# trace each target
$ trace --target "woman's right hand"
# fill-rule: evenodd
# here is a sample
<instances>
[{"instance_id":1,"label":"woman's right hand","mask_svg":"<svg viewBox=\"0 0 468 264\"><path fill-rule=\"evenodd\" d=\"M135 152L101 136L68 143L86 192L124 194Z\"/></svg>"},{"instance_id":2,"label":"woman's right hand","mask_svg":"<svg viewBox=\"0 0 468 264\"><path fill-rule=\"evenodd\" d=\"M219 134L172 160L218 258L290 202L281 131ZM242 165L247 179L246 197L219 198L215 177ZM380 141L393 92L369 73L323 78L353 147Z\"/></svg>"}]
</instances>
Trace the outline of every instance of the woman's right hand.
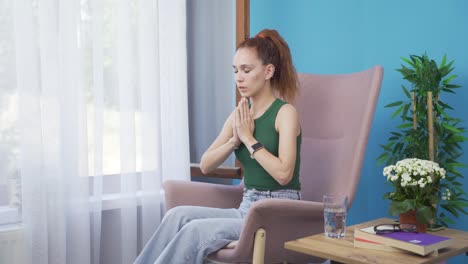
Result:
<instances>
[{"instance_id":1,"label":"woman's right hand","mask_svg":"<svg viewBox=\"0 0 468 264\"><path fill-rule=\"evenodd\" d=\"M253 138L253 134L255 127L254 120L252 114L253 111L249 108L248 98L242 98L239 102L235 112L235 124L236 134L240 141L246 144L250 143L248 142L256 139Z\"/></svg>"},{"instance_id":2,"label":"woman's right hand","mask_svg":"<svg viewBox=\"0 0 468 264\"><path fill-rule=\"evenodd\" d=\"M230 140L230 141L234 146L234 148L238 148L241 143L241 141L237 133L236 124L236 118L233 118L232 121L232 130L233 136Z\"/></svg>"}]
</instances>

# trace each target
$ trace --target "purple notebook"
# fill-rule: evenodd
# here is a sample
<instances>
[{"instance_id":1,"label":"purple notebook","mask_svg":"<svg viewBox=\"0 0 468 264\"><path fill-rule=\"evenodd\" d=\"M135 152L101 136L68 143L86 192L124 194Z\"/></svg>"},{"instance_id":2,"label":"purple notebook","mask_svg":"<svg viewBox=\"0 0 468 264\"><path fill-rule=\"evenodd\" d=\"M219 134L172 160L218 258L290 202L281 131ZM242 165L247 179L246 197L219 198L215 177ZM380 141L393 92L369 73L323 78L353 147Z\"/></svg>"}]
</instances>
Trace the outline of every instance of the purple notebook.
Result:
<instances>
[{"instance_id":1,"label":"purple notebook","mask_svg":"<svg viewBox=\"0 0 468 264\"><path fill-rule=\"evenodd\" d=\"M434 235L426 233L421 233L401 232L396 232L392 233L384 234L379 234L377 235L393 239L399 240L410 243L423 246L426 246L438 243L447 240L451 239L450 238Z\"/></svg>"}]
</instances>

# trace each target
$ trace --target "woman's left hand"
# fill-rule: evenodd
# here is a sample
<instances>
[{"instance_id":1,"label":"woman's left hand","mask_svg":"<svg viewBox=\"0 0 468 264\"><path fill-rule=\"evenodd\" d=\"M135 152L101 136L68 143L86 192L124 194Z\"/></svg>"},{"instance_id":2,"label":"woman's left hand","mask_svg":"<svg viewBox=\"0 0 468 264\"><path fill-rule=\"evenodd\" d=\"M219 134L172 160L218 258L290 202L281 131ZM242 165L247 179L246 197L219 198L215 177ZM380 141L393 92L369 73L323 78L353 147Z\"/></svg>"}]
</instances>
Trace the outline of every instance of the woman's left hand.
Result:
<instances>
[{"instance_id":1,"label":"woman's left hand","mask_svg":"<svg viewBox=\"0 0 468 264\"><path fill-rule=\"evenodd\" d=\"M241 98L236 109L235 118L236 131L239 138L243 143L246 143L253 140L253 132L255 127L253 118L249 107L247 98Z\"/></svg>"}]
</instances>

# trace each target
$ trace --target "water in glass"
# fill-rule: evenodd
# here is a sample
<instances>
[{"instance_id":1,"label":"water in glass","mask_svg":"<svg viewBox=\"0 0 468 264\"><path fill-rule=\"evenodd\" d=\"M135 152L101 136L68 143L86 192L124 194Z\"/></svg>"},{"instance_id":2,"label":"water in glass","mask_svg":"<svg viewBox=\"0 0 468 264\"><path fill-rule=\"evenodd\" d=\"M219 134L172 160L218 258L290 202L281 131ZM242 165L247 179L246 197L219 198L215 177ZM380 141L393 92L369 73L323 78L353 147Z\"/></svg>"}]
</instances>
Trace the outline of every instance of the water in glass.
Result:
<instances>
[{"instance_id":1,"label":"water in glass","mask_svg":"<svg viewBox=\"0 0 468 264\"><path fill-rule=\"evenodd\" d=\"M346 220L346 208L341 207L337 207L333 208L334 207L330 208L325 208L324 211L324 226L325 236L335 238L340 238L345 236Z\"/></svg>"}]
</instances>

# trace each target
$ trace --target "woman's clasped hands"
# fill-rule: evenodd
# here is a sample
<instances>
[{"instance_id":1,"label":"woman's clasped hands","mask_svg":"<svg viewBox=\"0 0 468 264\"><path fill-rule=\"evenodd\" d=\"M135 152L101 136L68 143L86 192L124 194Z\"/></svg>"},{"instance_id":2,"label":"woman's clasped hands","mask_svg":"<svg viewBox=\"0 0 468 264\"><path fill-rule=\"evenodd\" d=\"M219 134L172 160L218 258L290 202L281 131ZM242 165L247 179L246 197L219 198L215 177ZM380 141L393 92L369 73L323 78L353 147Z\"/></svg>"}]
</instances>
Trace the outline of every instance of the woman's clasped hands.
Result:
<instances>
[{"instance_id":1,"label":"woman's clasped hands","mask_svg":"<svg viewBox=\"0 0 468 264\"><path fill-rule=\"evenodd\" d=\"M233 137L235 146L239 146L241 142L245 143L251 141L253 138L253 134L255 126L253 115L253 109L249 108L249 102L247 98L243 97L239 102L236 108L235 113L235 117L233 120Z\"/></svg>"}]
</instances>

